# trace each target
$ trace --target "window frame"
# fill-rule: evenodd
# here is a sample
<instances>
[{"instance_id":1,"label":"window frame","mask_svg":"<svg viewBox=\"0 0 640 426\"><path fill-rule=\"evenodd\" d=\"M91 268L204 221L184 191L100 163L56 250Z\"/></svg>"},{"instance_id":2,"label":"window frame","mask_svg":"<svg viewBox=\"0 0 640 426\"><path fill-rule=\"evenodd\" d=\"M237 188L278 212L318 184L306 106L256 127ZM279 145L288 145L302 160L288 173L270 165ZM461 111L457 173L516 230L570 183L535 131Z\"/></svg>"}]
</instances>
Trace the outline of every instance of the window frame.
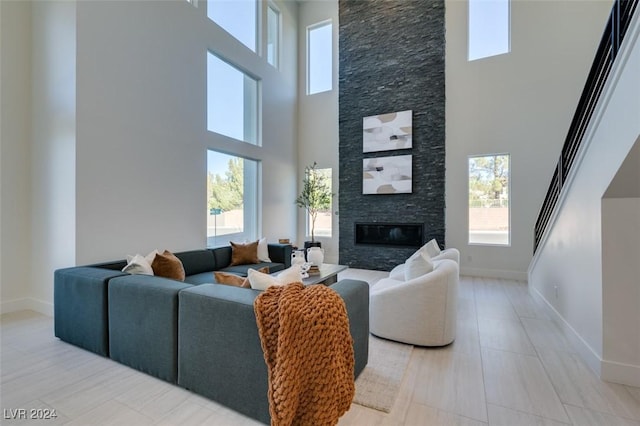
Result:
<instances>
[{"instance_id":1,"label":"window frame","mask_svg":"<svg viewBox=\"0 0 640 426\"><path fill-rule=\"evenodd\" d=\"M467 214L467 244L470 246L479 246L502 247L507 248L512 246L512 227L511 223L512 211L512 177L512 157L510 153L506 152L498 152L496 153L482 154L468 155L467 160L467 190L466 194L467 200L467 206L466 210ZM507 192L508 196L507 201L508 216L507 223L507 243L498 243L476 242L471 242L471 223L470 210L471 206L470 191L471 190L470 183L471 174L470 173L470 160L474 158L500 157L505 155L508 159L507 182Z\"/></svg>"},{"instance_id":2,"label":"window frame","mask_svg":"<svg viewBox=\"0 0 640 426\"><path fill-rule=\"evenodd\" d=\"M211 213L209 206L209 187L207 183L206 192L207 216L206 238L207 242L207 248L214 248L226 246L229 240L235 241L248 240L253 241L257 240L260 233L261 206L260 202L261 196L261 181L262 165L260 160L216 149L206 148L207 162L207 181L210 172L209 159L209 152L230 157L242 159L243 162L248 161L253 163L252 170L247 173L247 168L246 163L243 163L243 228L240 233L224 234L220 236L209 236L209 230L208 220ZM215 238L222 238L222 243L215 244ZM210 238L213 238L214 244L209 244ZM246 203L249 198L250 202Z\"/></svg>"},{"instance_id":3,"label":"window frame","mask_svg":"<svg viewBox=\"0 0 640 426\"><path fill-rule=\"evenodd\" d=\"M334 31L332 19L328 19L308 26L306 28L306 94L309 96L322 93L333 91L335 86L333 73L334 53L334 42L333 31ZM329 67L330 77L330 86L328 89L312 92L311 91L311 32L330 25L331 35L331 43L330 47L331 53L330 55L331 59Z\"/></svg>"},{"instance_id":4,"label":"window frame","mask_svg":"<svg viewBox=\"0 0 640 426\"><path fill-rule=\"evenodd\" d=\"M268 64L272 65L275 69L280 69L282 37L282 14L277 5L270 0L267 4L266 15L266 26L265 49L265 58ZM276 18L274 63L269 61L269 34L271 28L269 24L269 16L271 11L275 14Z\"/></svg>"},{"instance_id":5,"label":"window frame","mask_svg":"<svg viewBox=\"0 0 640 426\"><path fill-rule=\"evenodd\" d=\"M206 18L217 25L231 37L256 54L260 54L260 35L261 2L257 0L251 0L254 7L254 22L253 47L247 45L228 30L224 23L216 21L213 16L211 16L214 4L219 0L206 0ZM249 4L249 0L242 0L245 1ZM224 0L228 2L230 0Z\"/></svg>"},{"instance_id":6,"label":"window frame","mask_svg":"<svg viewBox=\"0 0 640 426\"><path fill-rule=\"evenodd\" d=\"M487 0L467 0L467 61L471 62L480 60L511 53L511 22L512 0L488 0L493 2L500 1L504 1L507 5L507 23L506 27L507 37L506 50L482 56L471 56L472 50L472 33L471 29L472 21L472 3L477 4L488 4ZM484 20L482 20L483 25L490 25Z\"/></svg>"},{"instance_id":7,"label":"window frame","mask_svg":"<svg viewBox=\"0 0 640 426\"><path fill-rule=\"evenodd\" d=\"M260 78L227 60L222 56L209 48L207 51L207 68L206 72L207 84L207 131L229 138L236 141L256 146L262 146L262 133L261 129L262 117L261 101L262 95L262 82ZM210 80L208 61L209 63L209 54L213 57L242 74L244 77L243 94L242 92L243 101L246 101L248 96L254 97L251 107L243 110L242 124L243 130L243 136L241 140L234 136L211 129L209 121L209 100ZM247 85L247 78L255 82L255 93L249 94L246 89ZM251 123L247 123L247 115L251 115L253 119ZM250 132L253 136L253 138L245 136ZM253 127L248 131L249 124Z\"/></svg>"},{"instance_id":8,"label":"window frame","mask_svg":"<svg viewBox=\"0 0 640 426\"><path fill-rule=\"evenodd\" d=\"M316 221L315 238L333 238L333 205L334 207L333 196L328 211L330 216L331 224L328 235L318 235L317 228L317 218ZM311 238L311 219L308 211L305 210L305 238ZM316 171L324 173L325 169L329 171L329 176L326 177L329 183L330 191L333 192L333 167L326 167L324 168L317 168Z\"/></svg>"}]
</instances>

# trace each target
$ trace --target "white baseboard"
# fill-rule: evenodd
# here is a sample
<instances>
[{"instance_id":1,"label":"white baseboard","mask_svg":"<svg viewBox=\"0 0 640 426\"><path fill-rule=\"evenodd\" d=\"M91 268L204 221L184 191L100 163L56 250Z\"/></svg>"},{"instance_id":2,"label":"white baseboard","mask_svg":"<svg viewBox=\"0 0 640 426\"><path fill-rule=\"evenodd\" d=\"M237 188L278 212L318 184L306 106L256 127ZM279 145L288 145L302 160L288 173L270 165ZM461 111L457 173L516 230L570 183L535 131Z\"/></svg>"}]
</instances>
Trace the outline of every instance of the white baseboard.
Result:
<instances>
[{"instance_id":1,"label":"white baseboard","mask_svg":"<svg viewBox=\"0 0 640 426\"><path fill-rule=\"evenodd\" d=\"M53 304L48 302L32 298L21 298L2 302L0 305L0 314L2 314L25 310L31 310L47 316L53 316Z\"/></svg>"},{"instance_id":2,"label":"white baseboard","mask_svg":"<svg viewBox=\"0 0 640 426\"><path fill-rule=\"evenodd\" d=\"M529 286L529 291L532 297L542 302L545 307L547 312L555 323L560 327L570 344L577 352L582 360L600 377L602 377L602 359L591 347L564 318L557 311L543 296L539 291L531 286Z\"/></svg>"},{"instance_id":3,"label":"white baseboard","mask_svg":"<svg viewBox=\"0 0 640 426\"><path fill-rule=\"evenodd\" d=\"M607 381L635 387L640 387L640 366L604 360L602 362L602 368L601 379Z\"/></svg>"},{"instance_id":4,"label":"white baseboard","mask_svg":"<svg viewBox=\"0 0 640 426\"><path fill-rule=\"evenodd\" d=\"M490 278L494 278L514 280L527 282L528 278L527 272L514 271L510 270L489 269L477 268L462 267L460 270L460 275L481 277Z\"/></svg>"}]
</instances>

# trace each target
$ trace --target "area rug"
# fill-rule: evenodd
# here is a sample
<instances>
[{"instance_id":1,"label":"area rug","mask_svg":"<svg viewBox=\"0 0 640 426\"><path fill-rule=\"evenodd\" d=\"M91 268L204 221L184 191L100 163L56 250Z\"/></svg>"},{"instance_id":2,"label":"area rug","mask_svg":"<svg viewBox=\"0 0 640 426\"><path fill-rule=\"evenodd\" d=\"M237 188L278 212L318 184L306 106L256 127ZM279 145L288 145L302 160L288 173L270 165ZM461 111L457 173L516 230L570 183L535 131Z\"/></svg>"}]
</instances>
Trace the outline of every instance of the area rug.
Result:
<instances>
[{"instance_id":1,"label":"area rug","mask_svg":"<svg viewBox=\"0 0 640 426\"><path fill-rule=\"evenodd\" d=\"M391 409L397 397L404 374L409 362L413 346L381 339L370 335L369 342L369 357L367 365L355 382L356 387L354 403L388 413Z\"/></svg>"}]
</instances>

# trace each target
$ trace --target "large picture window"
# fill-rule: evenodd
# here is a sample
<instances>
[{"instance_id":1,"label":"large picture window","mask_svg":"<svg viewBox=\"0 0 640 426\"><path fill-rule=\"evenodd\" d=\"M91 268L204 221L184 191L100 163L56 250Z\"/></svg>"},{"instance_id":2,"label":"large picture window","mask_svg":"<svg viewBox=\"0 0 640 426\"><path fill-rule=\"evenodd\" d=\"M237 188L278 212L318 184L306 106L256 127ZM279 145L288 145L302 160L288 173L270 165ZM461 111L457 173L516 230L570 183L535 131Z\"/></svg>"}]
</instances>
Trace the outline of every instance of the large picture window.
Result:
<instances>
[{"instance_id":1,"label":"large picture window","mask_svg":"<svg viewBox=\"0 0 640 426\"><path fill-rule=\"evenodd\" d=\"M230 241L253 241L257 239L258 193L258 162L256 161L209 150L207 161L207 202L208 210L207 233L207 247L216 247L228 245Z\"/></svg>"},{"instance_id":2,"label":"large picture window","mask_svg":"<svg viewBox=\"0 0 640 426\"><path fill-rule=\"evenodd\" d=\"M224 61L209 51L207 57L207 126L208 130L242 141L258 145L258 81L244 72Z\"/></svg>"},{"instance_id":3,"label":"large picture window","mask_svg":"<svg viewBox=\"0 0 640 426\"><path fill-rule=\"evenodd\" d=\"M307 92L309 95L326 91L332 90L332 75L333 65L332 42L332 23L328 21L307 28Z\"/></svg>"},{"instance_id":4,"label":"large picture window","mask_svg":"<svg viewBox=\"0 0 640 426\"><path fill-rule=\"evenodd\" d=\"M476 156L468 158L469 176L469 244L504 245L510 245L510 157L507 153L498 155Z\"/></svg>"}]
</instances>

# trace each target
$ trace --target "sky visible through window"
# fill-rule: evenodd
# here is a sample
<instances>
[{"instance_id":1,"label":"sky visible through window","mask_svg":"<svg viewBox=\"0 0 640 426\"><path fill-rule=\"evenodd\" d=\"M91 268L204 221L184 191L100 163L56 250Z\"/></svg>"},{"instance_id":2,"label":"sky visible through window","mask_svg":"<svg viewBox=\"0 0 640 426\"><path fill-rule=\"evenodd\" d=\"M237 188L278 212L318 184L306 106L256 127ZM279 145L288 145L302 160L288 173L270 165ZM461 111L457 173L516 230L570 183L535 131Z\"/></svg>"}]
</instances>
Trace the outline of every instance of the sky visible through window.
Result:
<instances>
[{"instance_id":1,"label":"sky visible through window","mask_svg":"<svg viewBox=\"0 0 640 426\"><path fill-rule=\"evenodd\" d=\"M257 4L256 0L208 0L207 14L209 18L215 22L250 49L255 52L256 50L256 32Z\"/></svg>"},{"instance_id":2,"label":"sky visible through window","mask_svg":"<svg viewBox=\"0 0 640 426\"><path fill-rule=\"evenodd\" d=\"M330 22L323 24L308 28L307 34L308 38L307 48L308 62L307 76L308 80L308 94L313 94L330 90L332 89L332 24Z\"/></svg>"},{"instance_id":3,"label":"sky visible through window","mask_svg":"<svg viewBox=\"0 0 640 426\"><path fill-rule=\"evenodd\" d=\"M207 130L215 132L241 141L256 144L257 99L258 82L234 67L209 52L207 56Z\"/></svg>"},{"instance_id":4,"label":"sky visible through window","mask_svg":"<svg viewBox=\"0 0 640 426\"><path fill-rule=\"evenodd\" d=\"M469 23L468 28L468 59L469 61L507 53L510 51L510 21L509 0L469 0L468 7L469 7L468 14Z\"/></svg>"}]
</instances>

